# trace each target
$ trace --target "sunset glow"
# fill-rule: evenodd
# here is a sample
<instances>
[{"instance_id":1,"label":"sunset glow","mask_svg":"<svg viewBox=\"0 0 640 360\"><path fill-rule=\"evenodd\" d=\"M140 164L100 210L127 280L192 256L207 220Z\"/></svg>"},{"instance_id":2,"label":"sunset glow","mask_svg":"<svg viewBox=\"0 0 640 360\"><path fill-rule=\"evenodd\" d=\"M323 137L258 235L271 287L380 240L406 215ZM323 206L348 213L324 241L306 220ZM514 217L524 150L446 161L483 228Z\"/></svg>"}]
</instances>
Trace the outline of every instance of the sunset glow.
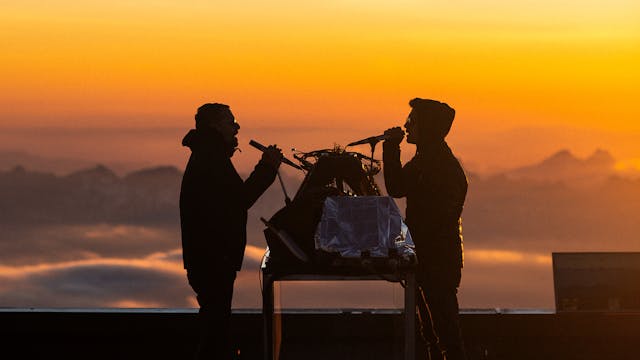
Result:
<instances>
[{"instance_id":1,"label":"sunset glow","mask_svg":"<svg viewBox=\"0 0 640 360\"><path fill-rule=\"evenodd\" d=\"M35 265L17 266L0 266L0 277L7 278L19 278L31 276L40 273L46 273L52 271L61 271L72 268L83 267L112 266L133 267L143 269L150 269L173 273L180 276L184 275L184 270L181 262L170 261L158 259L154 256L147 258L139 259L105 258L81 260L55 263L44 263Z\"/></svg>"},{"instance_id":2,"label":"sunset glow","mask_svg":"<svg viewBox=\"0 0 640 360\"><path fill-rule=\"evenodd\" d=\"M1 20L3 43L1 98L3 109L0 115L5 126L34 125L89 126L179 126L200 102L214 99L233 104L252 126L267 120L271 125L308 124L322 118L328 127L344 120L386 126L405 112L407 99L417 95L445 99L458 107L465 129L488 125L503 128L526 124L558 124L614 128L619 130L638 129L638 110L632 103L640 76L637 65L640 55L640 5L631 1L592 1L578 5L551 1L535 2L488 1L438 2L405 1L397 2L330 1L317 4L282 1L271 2L241 1L230 4L199 1L189 3L141 1L135 4L63 1L49 4L29 1L3 5Z\"/></svg>"},{"instance_id":3,"label":"sunset glow","mask_svg":"<svg viewBox=\"0 0 640 360\"><path fill-rule=\"evenodd\" d=\"M615 169L622 172L633 171L640 171L640 158L633 158L617 162L615 166Z\"/></svg>"},{"instance_id":4,"label":"sunset glow","mask_svg":"<svg viewBox=\"0 0 640 360\"><path fill-rule=\"evenodd\" d=\"M552 264L551 256L546 254L526 253L513 251L497 250L486 250L478 249L478 250L465 251L465 260L477 263L508 264L522 264L548 266Z\"/></svg>"}]
</instances>

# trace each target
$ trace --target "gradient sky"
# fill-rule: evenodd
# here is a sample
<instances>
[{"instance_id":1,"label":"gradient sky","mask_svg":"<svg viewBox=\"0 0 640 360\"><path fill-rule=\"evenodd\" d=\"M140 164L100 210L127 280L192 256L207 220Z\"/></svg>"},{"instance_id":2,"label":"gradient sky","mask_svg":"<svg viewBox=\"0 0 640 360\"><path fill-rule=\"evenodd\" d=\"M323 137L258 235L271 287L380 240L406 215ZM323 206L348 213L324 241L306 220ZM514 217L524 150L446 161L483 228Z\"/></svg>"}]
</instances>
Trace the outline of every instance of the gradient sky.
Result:
<instances>
[{"instance_id":1,"label":"gradient sky","mask_svg":"<svg viewBox=\"0 0 640 360\"><path fill-rule=\"evenodd\" d=\"M635 103L640 77L640 3L632 0L538 1L489 0L427 1L387 1L331 0L319 2L241 0L230 2L202 1L69 1L1 1L0 24L0 128L75 127L104 128L189 127L195 108L204 102L216 101L230 104L240 123L246 128L343 128L382 129L401 124L408 111L407 101L415 96L433 98L450 103L457 111L455 143L471 143L476 138L517 129L553 127L560 130L588 132L573 144L558 143L558 147L574 147L586 154L598 147L607 147L629 163L640 156L632 139L619 140L627 134L640 134L640 111ZM492 155L486 148L473 159L476 164ZM319 131L315 136L332 137ZM474 154L473 147L462 150Z\"/></svg>"}]
</instances>

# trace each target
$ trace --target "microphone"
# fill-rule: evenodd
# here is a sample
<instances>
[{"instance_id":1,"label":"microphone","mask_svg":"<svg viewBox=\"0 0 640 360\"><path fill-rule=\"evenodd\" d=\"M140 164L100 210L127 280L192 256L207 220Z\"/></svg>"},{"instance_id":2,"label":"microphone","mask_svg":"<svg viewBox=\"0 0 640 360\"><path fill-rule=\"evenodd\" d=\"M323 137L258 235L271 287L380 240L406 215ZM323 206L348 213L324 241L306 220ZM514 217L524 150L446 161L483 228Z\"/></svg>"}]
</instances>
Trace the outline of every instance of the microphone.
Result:
<instances>
[{"instance_id":1,"label":"microphone","mask_svg":"<svg viewBox=\"0 0 640 360\"><path fill-rule=\"evenodd\" d=\"M254 147L263 152L268 149L267 148L267 147L253 140L250 140L249 144ZM301 167L290 160L284 157L280 160L284 163L293 167L300 170L304 170Z\"/></svg>"},{"instance_id":2,"label":"microphone","mask_svg":"<svg viewBox=\"0 0 640 360\"><path fill-rule=\"evenodd\" d=\"M388 137L383 134L381 135L369 137L358 141L356 141L348 144L347 146L352 146L365 144L369 144L373 145L380 141L386 140L387 138Z\"/></svg>"}]
</instances>

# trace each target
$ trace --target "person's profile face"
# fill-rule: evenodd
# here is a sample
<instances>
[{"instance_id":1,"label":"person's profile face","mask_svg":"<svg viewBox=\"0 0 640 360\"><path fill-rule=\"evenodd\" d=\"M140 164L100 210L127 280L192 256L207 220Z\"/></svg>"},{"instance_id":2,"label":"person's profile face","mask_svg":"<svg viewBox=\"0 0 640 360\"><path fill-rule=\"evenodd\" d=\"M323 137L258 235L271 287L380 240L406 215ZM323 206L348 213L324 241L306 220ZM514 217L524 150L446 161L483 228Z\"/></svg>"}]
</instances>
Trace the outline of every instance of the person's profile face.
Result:
<instances>
[{"instance_id":1,"label":"person's profile face","mask_svg":"<svg viewBox=\"0 0 640 360\"><path fill-rule=\"evenodd\" d=\"M418 143L419 139L419 134L417 126L417 123L415 119L415 115L412 111L407 118L407 119L404 125L406 131L407 137L407 143L416 144Z\"/></svg>"},{"instance_id":2,"label":"person's profile face","mask_svg":"<svg viewBox=\"0 0 640 360\"><path fill-rule=\"evenodd\" d=\"M235 147L238 145L238 141L236 137L241 126L235 121L235 117L230 112L222 118L217 121L212 121L210 126L215 129L222 135L223 139L226 143Z\"/></svg>"}]
</instances>

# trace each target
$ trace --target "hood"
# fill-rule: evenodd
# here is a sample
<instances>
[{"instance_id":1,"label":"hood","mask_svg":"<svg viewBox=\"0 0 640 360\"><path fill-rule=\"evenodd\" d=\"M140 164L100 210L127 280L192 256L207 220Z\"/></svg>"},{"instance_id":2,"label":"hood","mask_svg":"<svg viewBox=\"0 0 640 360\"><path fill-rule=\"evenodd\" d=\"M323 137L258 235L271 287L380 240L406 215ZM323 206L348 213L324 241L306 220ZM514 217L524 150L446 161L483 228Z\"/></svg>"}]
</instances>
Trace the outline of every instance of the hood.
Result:
<instances>
[{"instance_id":1,"label":"hood","mask_svg":"<svg viewBox=\"0 0 640 360\"><path fill-rule=\"evenodd\" d=\"M190 148L192 152L204 152L223 155L228 157L232 156L236 149L224 142L222 136L214 130L192 129L183 137L182 145Z\"/></svg>"}]
</instances>

